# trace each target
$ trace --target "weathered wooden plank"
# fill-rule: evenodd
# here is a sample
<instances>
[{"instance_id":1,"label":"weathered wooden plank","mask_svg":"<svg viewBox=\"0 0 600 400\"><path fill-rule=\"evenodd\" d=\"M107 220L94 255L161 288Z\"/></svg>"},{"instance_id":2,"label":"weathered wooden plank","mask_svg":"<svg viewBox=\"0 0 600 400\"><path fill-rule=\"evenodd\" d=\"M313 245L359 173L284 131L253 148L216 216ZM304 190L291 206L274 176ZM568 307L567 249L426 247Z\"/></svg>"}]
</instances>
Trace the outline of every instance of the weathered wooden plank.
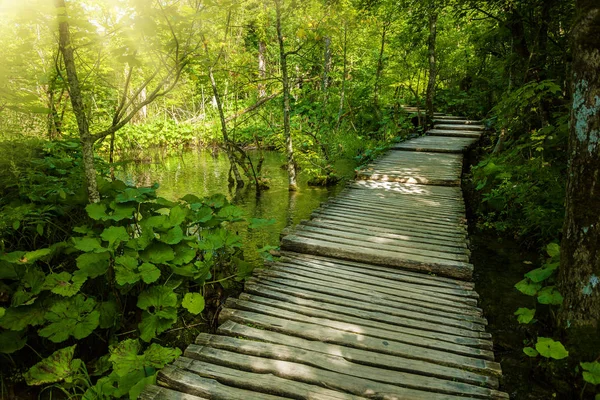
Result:
<instances>
[{"instance_id":1,"label":"weathered wooden plank","mask_svg":"<svg viewBox=\"0 0 600 400\"><path fill-rule=\"evenodd\" d=\"M255 364L248 366L246 358L241 358L240 354L269 359L302 364L313 368L303 369L293 365L288 369L295 372L297 379L310 381L316 377L320 380L317 384L322 384L328 387L340 385L340 390L366 396L380 398L386 393L407 396L411 393L397 392L396 386L436 393L459 395L467 395L479 398L498 397L498 392L492 389L444 380L437 378L427 377L352 363L340 356L314 352L307 352L292 346L281 345L207 334L201 334L196 340L197 346L190 346L186 351L186 356L206 361L213 360L217 363L223 363L255 369ZM266 361L259 359L252 359L259 365L263 373L272 373L272 361ZM279 363L273 374L279 374L282 369ZM333 374L323 375L323 370Z\"/></svg>"},{"instance_id":2,"label":"weathered wooden plank","mask_svg":"<svg viewBox=\"0 0 600 400\"><path fill-rule=\"evenodd\" d=\"M396 197L400 194L404 196L412 196L417 198L436 199L463 202L463 197L460 188L454 187L433 186L413 184L409 184L392 182L385 182L362 180L358 180L347 184L348 188L360 191L363 195L368 192L370 196L374 195L384 197Z\"/></svg>"},{"instance_id":3,"label":"weathered wooden plank","mask_svg":"<svg viewBox=\"0 0 600 400\"><path fill-rule=\"evenodd\" d=\"M326 224L316 221L304 221L298 226L304 229L313 228L322 230L320 232L332 232L332 234L350 234L367 235L381 242L390 243L395 243L400 242L403 246L408 247L437 251L444 251L450 253L471 255L465 243L459 243L451 245L451 243L432 239L428 239L398 234L393 234L379 233L363 228L351 228L336 224Z\"/></svg>"},{"instance_id":4,"label":"weathered wooden plank","mask_svg":"<svg viewBox=\"0 0 600 400\"><path fill-rule=\"evenodd\" d=\"M282 239L281 248L287 250L358 261L409 269L460 279L471 279L473 270L472 264L461 262L438 259L434 260L414 254L399 253L390 251L366 249L358 249L353 245L343 244L303 238L292 235L288 235Z\"/></svg>"},{"instance_id":5,"label":"weathered wooden plank","mask_svg":"<svg viewBox=\"0 0 600 400\"><path fill-rule=\"evenodd\" d=\"M179 368L197 375L203 377L211 378L228 385L256 392L248 395L251 397L228 397L236 399L249 399L253 398L261 393L273 395L265 398L273 399L273 396L280 396L286 398L296 398L320 400L357 400L366 398L328 389L318 386L279 377L272 374L254 373L226 367L185 357L182 357L175 361L174 365Z\"/></svg>"},{"instance_id":6,"label":"weathered wooden plank","mask_svg":"<svg viewBox=\"0 0 600 400\"><path fill-rule=\"evenodd\" d=\"M458 124L451 124L447 122L449 121L446 121L442 124L436 124L435 123L434 128L438 129L449 130L462 130L481 131L485 130L485 126L484 126L480 124L464 124L466 123Z\"/></svg>"},{"instance_id":7,"label":"weathered wooden plank","mask_svg":"<svg viewBox=\"0 0 600 400\"><path fill-rule=\"evenodd\" d=\"M221 311L219 318L220 323L229 320L240 323L247 323L267 329L311 340L318 340L329 343L391 355L452 367L458 368L489 375L497 376L501 375L500 365L493 361L459 355L442 351L430 349L389 340L383 340L358 333L348 332L310 323L288 320L247 311L226 308Z\"/></svg>"},{"instance_id":8,"label":"weathered wooden plank","mask_svg":"<svg viewBox=\"0 0 600 400\"><path fill-rule=\"evenodd\" d=\"M430 130L426 132L427 135L434 136L438 136L461 137L468 137L478 139L481 137L481 133L477 131L456 130L444 129L439 129L435 128Z\"/></svg>"},{"instance_id":9,"label":"weathered wooden plank","mask_svg":"<svg viewBox=\"0 0 600 400\"><path fill-rule=\"evenodd\" d=\"M394 268L359 262L323 257L315 255L305 254L287 251L281 251L282 255L292 258L322 263L335 268L354 267L359 268L370 274L387 273L397 277L388 279L409 279L410 276L418 279L415 281L424 284L422 285L473 290L474 286L473 282L459 280L438 276L416 272L403 270L399 270Z\"/></svg>"},{"instance_id":10,"label":"weathered wooden plank","mask_svg":"<svg viewBox=\"0 0 600 400\"><path fill-rule=\"evenodd\" d=\"M464 321L454 315L436 315L431 313L417 312L412 306L399 301L395 306L374 296L351 293L346 293L338 288L328 291L326 286L268 276L261 276L249 280L248 285L259 284L267 286L273 290L311 300L324 302L339 305L353 304L358 310L377 312L400 318L397 322L400 326L434 332L445 333L457 336L482 339L489 339L490 335L485 332L482 325ZM355 303L364 298L366 303L362 305Z\"/></svg>"},{"instance_id":11,"label":"weathered wooden plank","mask_svg":"<svg viewBox=\"0 0 600 400\"><path fill-rule=\"evenodd\" d=\"M348 280L357 282L362 284L365 290L389 290L389 293L397 295L401 297L414 293L420 296L415 298L427 302L435 302L439 299L445 300L449 304L464 303L470 310L477 305L477 299L472 296L473 292L441 288L435 289L430 286L408 282L400 280L392 280L379 277L375 275L365 274L364 270L360 271L349 269L333 269L327 265L317 263L313 263L286 257L278 261L268 264L270 269L279 268L294 272L297 270L303 270L310 274L334 278L344 281ZM477 314L481 314L481 310L477 308ZM367 280L364 276L368 276Z\"/></svg>"},{"instance_id":12,"label":"weathered wooden plank","mask_svg":"<svg viewBox=\"0 0 600 400\"><path fill-rule=\"evenodd\" d=\"M282 399L282 397L262 393L259 390L255 391L250 388L247 390L229 386L211 377L202 376L173 365L167 365L158 373L157 382L161 385L182 392L208 399L234 399L271 400ZM177 360L176 364L181 365L182 363ZM233 375L234 371L229 372ZM186 364L184 359L183 364Z\"/></svg>"},{"instance_id":13,"label":"weathered wooden plank","mask_svg":"<svg viewBox=\"0 0 600 400\"><path fill-rule=\"evenodd\" d=\"M219 326L218 333L235 337L241 336L249 339L290 346L310 351L339 356L351 362L390 370L407 372L477 385L497 389L499 384L497 377L440 365L386 354L376 353L365 350L352 348L324 342L319 339L311 339L311 332L307 332L308 338L293 336L271 330L258 329L230 320Z\"/></svg>"},{"instance_id":14,"label":"weathered wooden plank","mask_svg":"<svg viewBox=\"0 0 600 400\"><path fill-rule=\"evenodd\" d=\"M295 263L305 263L312 266L316 264L325 266L330 269L339 270L341 274L345 271L352 271L357 272L371 276L380 277L390 281L406 282L418 285L428 290L448 293L447 290L451 293L465 293L466 297L480 298L473 290L474 286L473 282L467 282L408 271L400 271L396 269L374 265L334 259L296 253L292 252L282 251L280 261L283 262L293 261Z\"/></svg>"},{"instance_id":15,"label":"weathered wooden plank","mask_svg":"<svg viewBox=\"0 0 600 400\"><path fill-rule=\"evenodd\" d=\"M343 218L350 221L359 221L366 224L378 226L386 226L393 228L414 227L416 223L422 231L434 234L467 237L466 226L457 224L451 226L432 223L425 221L420 222L416 216L412 216L407 215L403 218L379 217L375 214L364 213L358 214L354 212L335 209L325 209L321 208L311 214L312 218Z\"/></svg>"},{"instance_id":16,"label":"weathered wooden plank","mask_svg":"<svg viewBox=\"0 0 600 400\"><path fill-rule=\"evenodd\" d=\"M464 204L453 202L424 199L418 199L400 196L392 197L385 197L374 195L361 195L360 193L346 192L342 192L337 201L352 202L356 204L363 204L371 206L375 206L386 207L392 209L400 209L409 208L411 204L420 208L426 208L431 211L434 215L439 214L457 214L461 216L465 215L465 208Z\"/></svg>"},{"instance_id":17,"label":"weathered wooden plank","mask_svg":"<svg viewBox=\"0 0 600 400\"><path fill-rule=\"evenodd\" d=\"M477 141L476 139L459 137L423 136L409 141L396 144L392 146L392 149L397 150L423 151L430 152L459 153L463 152Z\"/></svg>"},{"instance_id":18,"label":"weathered wooden plank","mask_svg":"<svg viewBox=\"0 0 600 400\"><path fill-rule=\"evenodd\" d=\"M458 327L462 329L469 329L479 331L484 331L483 327L487 321L481 317L479 309L473 308L465 308L440 305L433 303L420 303L407 295L403 297L390 295L386 293L379 292L371 294L371 297L376 298L373 303L392 307L395 302L399 311L395 314L402 314L407 318ZM265 270L260 270L255 274L260 278L273 278L284 279L286 285L294 285L306 288L312 286L314 289L318 289L322 292L326 291L326 286L332 287L332 294L334 290L343 292L345 287L343 283L325 279L321 281L317 278L304 276L298 274L270 268ZM345 289L350 293L355 293L360 294L364 289L353 284L348 284Z\"/></svg>"},{"instance_id":19,"label":"weathered wooden plank","mask_svg":"<svg viewBox=\"0 0 600 400\"><path fill-rule=\"evenodd\" d=\"M389 182L414 183L417 184L437 185L460 186L461 182L461 178L428 178L421 176L409 176L397 174L384 173L357 171L356 177L360 179L367 179L384 181Z\"/></svg>"},{"instance_id":20,"label":"weathered wooden plank","mask_svg":"<svg viewBox=\"0 0 600 400\"><path fill-rule=\"evenodd\" d=\"M409 333L401 328L397 329L394 325L375 321L364 321L360 318L347 315L340 315L334 312L311 307L308 301L298 301L290 302L286 300L279 300L273 297L265 297L262 292L258 295L244 293L237 299L228 300L228 307L299 321L310 323L349 332L359 333L368 336L396 341L402 343L478 358L494 360L493 354L490 350L472 347L452 342L435 339ZM305 305L299 303L309 304Z\"/></svg>"},{"instance_id":21,"label":"weathered wooden plank","mask_svg":"<svg viewBox=\"0 0 600 400\"><path fill-rule=\"evenodd\" d=\"M185 393L161 387L154 385L147 385L144 389L138 398L138 400L207 400L207 397L200 397Z\"/></svg>"},{"instance_id":22,"label":"weathered wooden plank","mask_svg":"<svg viewBox=\"0 0 600 400\"><path fill-rule=\"evenodd\" d=\"M455 118L449 117L437 117L433 119L433 123L440 123L453 125L457 124L460 125L464 124L471 125L483 125L481 120L470 120L470 119L454 117Z\"/></svg>"},{"instance_id":23,"label":"weathered wooden plank","mask_svg":"<svg viewBox=\"0 0 600 400\"><path fill-rule=\"evenodd\" d=\"M320 298L315 293L273 284L264 284L257 279L247 283L246 288L247 293L254 294L264 297L286 301L292 305L299 305L317 310L327 311L336 315L330 319L344 322L348 316L355 317L361 320L361 324L380 328L391 325L395 331L415 336L433 339L470 347L487 350L492 350L492 344L491 340L474 337L461 336L462 331L451 329L438 332L417 327L405 318L385 313L386 309L380 310L373 304L369 304L359 307L354 307L356 300L344 302L342 298L328 295L324 298Z\"/></svg>"},{"instance_id":24,"label":"weathered wooden plank","mask_svg":"<svg viewBox=\"0 0 600 400\"><path fill-rule=\"evenodd\" d=\"M401 241L391 241L388 239L384 239L385 243L372 236L356 234L346 233L334 230L328 231L318 228L314 228L306 226L299 226L294 230L294 235L298 237L320 240L336 243L361 246L363 248L383 250L405 254L411 254L429 257L436 259L463 262L467 263L469 259L468 255L448 252L441 252L433 250L422 249L418 249L411 246L404 246Z\"/></svg>"}]
</instances>

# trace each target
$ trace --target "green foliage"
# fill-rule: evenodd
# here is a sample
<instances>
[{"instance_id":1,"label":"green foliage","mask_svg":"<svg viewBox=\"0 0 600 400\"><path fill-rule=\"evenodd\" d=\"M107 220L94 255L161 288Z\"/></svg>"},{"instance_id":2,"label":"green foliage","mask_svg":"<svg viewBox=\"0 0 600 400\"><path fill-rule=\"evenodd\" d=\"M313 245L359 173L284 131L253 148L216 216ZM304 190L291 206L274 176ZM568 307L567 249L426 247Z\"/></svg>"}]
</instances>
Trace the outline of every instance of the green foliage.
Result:
<instances>
[{"instance_id":1,"label":"green foliage","mask_svg":"<svg viewBox=\"0 0 600 400\"><path fill-rule=\"evenodd\" d=\"M600 362L596 361L592 362L585 362L579 363L583 370L582 374L585 381L593 385L597 385L600 384Z\"/></svg>"},{"instance_id":2,"label":"green foliage","mask_svg":"<svg viewBox=\"0 0 600 400\"><path fill-rule=\"evenodd\" d=\"M244 278L250 275L252 267L243 261L240 238L227 226L244 219L240 210L221 195L201 199L191 194L174 202L156 196L157 185L150 188L131 187L120 181L111 181L100 178L98 182L102 198L99 203L77 206L67 205L75 192L69 192L63 204L61 196L37 198L35 205L57 201L56 210L73 210L74 217L63 224L60 213L48 219L48 225L72 230L56 236L45 235L36 242L13 240L27 226L7 227L3 237L4 251L0 253L1 290L9 297L8 306L0 308L0 353L18 355L26 344L42 353L54 351L48 358L30 368L25 376L28 383L37 385L58 384L72 395L96 398L129 396L134 399L146 384L154 382L156 370L180 354L179 350L160 347L152 341L185 319L194 320L206 308L202 288L209 279L223 281L232 277ZM93 384L82 361L99 357L99 349L95 337L100 337L113 344L107 366L95 371L98 381ZM71 179L81 184L80 171L58 177L58 187L72 187ZM3 200L5 213L12 209L7 199L25 195L16 183ZM74 359L75 346L65 347L76 339L79 349L94 348L93 352L83 350L80 358ZM259 229L275 221L255 219L251 224L252 229ZM40 153L43 161L34 165L46 165L56 158L56 154ZM146 345L130 338L118 344L118 335L123 332L142 340ZM56 180L41 180L36 184L41 193L43 185L52 186ZM51 151L61 153L65 148L55 145ZM22 164L23 173L30 174Z\"/></svg>"},{"instance_id":3,"label":"green foliage","mask_svg":"<svg viewBox=\"0 0 600 400\"><path fill-rule=\"evenodd\" d=\"M537 342L535 347L539 354L546 358L550 358L558 360L568 357L569 353L568 352L561 343L550 338L538 337Z\"/></svg>"}]
</instances>

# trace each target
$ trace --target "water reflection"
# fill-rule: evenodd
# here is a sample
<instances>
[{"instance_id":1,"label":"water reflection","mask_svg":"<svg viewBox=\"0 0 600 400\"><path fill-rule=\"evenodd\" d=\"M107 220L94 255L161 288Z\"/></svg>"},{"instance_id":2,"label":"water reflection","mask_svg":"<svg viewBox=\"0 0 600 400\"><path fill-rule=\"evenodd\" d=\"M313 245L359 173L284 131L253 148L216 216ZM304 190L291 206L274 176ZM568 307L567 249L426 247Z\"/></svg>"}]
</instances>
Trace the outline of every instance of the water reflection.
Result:
<instances>
[{"instance_id":1,"label":"water reflection","mask_svg":"<svg viewBox=\"0 0 600 400\"><path fill-rule=\"evenodd\" d=\"M229 162L223 152L213 156L210 151L197 150L165 158L155 157L159 161L148 163L130 163L123 166L117 177L131 184L149 186L156 182L160 184L158 195L173 200L180 198L189 193L202 197L218 193L226 194L230 201L242 208L248 218L274 218L276 223L257 232L249 230L245 225L238 227L238 232L244 240L246 260L256 265L259 261L257 256L249 249L259 248L267 244L279 245L279 233L287 226L294 225L303 219L308 219L312 211L331 196L335 195L342 189L343 184L328 188L315 188L307 185L308 177L301 173L298 182L300 190L294 193L288 191L287 171L281 167L285 162L285 157L277 152L265 152L265 160L263 166L263 175L270 179L270 189L257 193L253 186L248 185L241 190L231 192L228 187ZM337 173L350 178L353 173L353 165L349 162L341 162L337 167ZM255 161L259 155L251 154Z\"/></svg>"}]
</instances>

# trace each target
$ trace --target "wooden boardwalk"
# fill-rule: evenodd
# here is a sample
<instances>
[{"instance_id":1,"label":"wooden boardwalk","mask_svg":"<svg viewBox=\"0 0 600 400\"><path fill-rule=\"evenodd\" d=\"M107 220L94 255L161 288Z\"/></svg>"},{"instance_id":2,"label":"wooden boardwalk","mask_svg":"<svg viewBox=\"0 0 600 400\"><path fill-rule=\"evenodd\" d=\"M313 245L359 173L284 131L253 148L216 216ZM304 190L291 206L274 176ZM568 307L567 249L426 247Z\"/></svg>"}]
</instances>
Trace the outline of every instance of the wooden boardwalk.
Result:
<instances>
[{"instance_id":1,"label":"wooden boardwalk","mask_svg":"<svg viewBox=\"0 0 600 400\"><path fill-rule=\"evenodd\" d=\"M502 369L494 359L491 336L485 332L486 321L477 305L478 297L472 284L464 206L460 185L463 151L478 140L482 126L457 117L445 118L439 115L440 123L424 137L398 144L388 153L357 173L357 180L348 185L340 195L329 201L282 238L280 259L255 272L238 299L229 298L221 312L217 334L201 334L180 358L159 373L157 386L150 386L142 395L143 399L168 400L225 399L403 399L443 400L473 398L484 399L507 399L508 395L497 390ZM460 137L458 132L469 132L469 136Z\"/></svg>"}]
</instances>

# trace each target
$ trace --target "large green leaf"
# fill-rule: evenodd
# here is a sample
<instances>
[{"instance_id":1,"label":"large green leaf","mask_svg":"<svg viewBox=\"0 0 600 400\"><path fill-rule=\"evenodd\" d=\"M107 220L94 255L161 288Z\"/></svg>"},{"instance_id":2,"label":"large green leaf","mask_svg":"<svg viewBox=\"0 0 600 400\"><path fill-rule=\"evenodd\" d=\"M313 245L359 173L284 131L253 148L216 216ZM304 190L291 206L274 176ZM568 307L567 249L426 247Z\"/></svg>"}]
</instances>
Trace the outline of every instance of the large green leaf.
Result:
<instances>
[{"instance_id":1,"label":"large green leaf","mask_svg":"<svg viewBox=\"0 0 600 400\"><path fill-rule=\"evenodd\" d=\"M182 229L180 226L176 226L169 230L168 230L166 234L162 234L161 237L161 241L162 241L168 244L173 245L180 243L183 239L184 238L184 234Z\"/></svg>"},{"instance_id":2,"label":"large green leaf","mask_svg":"<svg viewBox=\"0 0 600 400\"><path fill-rule=\"evenodd\" d=\"M81 293L73 298L56 301L45 315L46 320L51 323L38 331L39 335L48 339L56 343L63 342L72 336L76 339L82 339L90 335L99 325L99 312L94 310L96 302L91 298L85 298Z\"/></svg>"},{"instance_id":3,"label":"large green leaf","mask_svg":"<svg viewBox=\"0 0 600 400\"><path fill-rule=\"evenodd\" d=\"M516 284L515 287L518 290L522 293L527 295L532 296L536 295L537 291L543 286L539 283L537 283L531 282L527 277Z\"/></svg>"},{"instance_id":4,"label":"large green leaf","mask_svg":"<svg viewBox=\"0 0 600 400\"><path fill-rule=\"evenodd\" d=\"M54 293L66 297L71 297L78 293L88 277L86 273L81 271L78 271L73 275L67 272L62 272L58 274L54 273L47 276L44 285L44 287L50 290Z\"/></svg>"},{"instance_id":5,"label":"large green leaf","mask_svg":"<svg viewBox=\"0 0 600 400\"><path fill-rule=\"evenodd\" d=\"M591 384L596 385L600 385L600 362L596 361L592 362L581 362L580 364L583 370L583 377L585 381Z\"/></svg>"},{"instance_id":6,"label":"large green leaf","mask_svg":"<svg viewBox=\"0 0 600 400\"><path fill-rule=\"evenodd\" d=\"M140 337L147 342L158 335L171 327L177 320L177 296L171 288L163 286L153 286L148 290L140 294L138 298L137 306L143 310L145 310L142 316L142 321L139 325L140 333Z\"/></svg>"},{"instance_id":7,"label":"large green leaf","mask_svg":"<svg viewBox=\"0 0 600 400\"><path fill-rule=\"evenodd\" d=\"M551 243L547 245L546 250L548 255L553 258L559 256L560 252L560 246L556 243Z\"/></svg>"},{"instance_id":8,"label":"large green leaf","mask_svg":"<svg viewBox=\"0 0 600 400\"><path fill-rule=\"evenodd\" d=\"M0 332L0 353L9 354L19 350L24 347L27 341L27 338L24 331L19 332L8 330Z\"/></svg>"},{"instance_id":9,"label":"large green leaf","mask_svg":"<svg viewBox=\"0 0 600 400\"><path fill-rule=\"evenodd\" d=\"M115 258L115 279L119 285L134 284L140 280L140 276L137 271L138 264L138 260L131 256L120 256Z\"/></svg>"},{"instance_id":10,"label":"large green leaf","mask_svg":"<svg viewBox=\"0 0 600 400\"><path fill-rule=\"evenodd\" d=\"M84 253L78 256L76 260L77 267L91 278L95 278L99 276L104 275L107 271L110 265L110 253L105 251L100 253Z\"/></svg>"},{"instance_id":11,"label":"large green leaf","mask_svg":"<svg viewBox=\"0 0 600 400\"><path fill-rule=\"evenodd\" d=\"M101 238L105 241L109 242L109 248L113 248L117 246L122 242L129 241L130 237L127 231L124 227L120 226L111 226L102 231Z\"/></svg>"},{"instance_id":12,"label":"large green leaf","mask_svg":"<svg viewBox=\"0 0 600 400\"><path fill-rule=\"evenodd\" d=\"M109 300L105 301L98 304L97 309L100 314L99 323L100 328L105 329L111 328L116 325L120 313L116 302L113 298Z\"/></svg>"},{"instance_id":13,"label":"large green leaf","mask_svg":"<svg viewBox=\"0 0 600 400\"><path fill-rule=\"evenodd\" d=\"M19 288L14 293L11 300L11 305L14 307L31 304L40 293L43 290L48 290L44 284L46 277L43 271L36 267L30 265L21 280Z\"/></svg>"},{"instance_id":14,"label":"large green leaf","mask_svg":"<svg viewBox=\"0 0 600 400\"><path fill-rule=\"evenodd\" d=\"M558 360L568 357L569 353L561 343L550 338L538 337L538 339L535 348L543 357L556 359Z\"/></svg>"},{"instance_id":15,"label":"large green leaf","mask_svg":"<svg viewBox=\"0 0 600 400\"><path fill-rule=\"evenodd\" d=\"M5 310L5 314L0 320L0 327L15 331L23 331L28 325L36 326L45 323L45 312L41 306L36 303L32 305L25 305L17 307L11 307Z\"/></svg>"},{"instance_id":16,"label":"large green leaf","mask_svg":"<svg viewBox=\"0 0 600 400\"><path fill-rule=\"evenodd\" d=\"M170 210L169 219L171 226L177 226L183 223L184 222L189 210L188 209L178 205L178 206L174 207Z\"/></svg>"},{"instance_id":17,"label":"large green leaf","mask_svg":"<svg viewBox=\"0 0 600 400\"><path fill-rule=\"evenodd\" d=\"M153 283L159 279L161 274L160 270L154 265L150 263L142 263L138 268L138 272L140 276L144 283L149 284Z\"/></svg>"},{"instance_id":18,"label":"large green leaf","mask_svg":"<svg viewBox=\"0 0 600 400\"><path fill-rule=\"evenodd\" d=\"M104 220L106 217L106 205L101 203L94 203L86 206L86 210L90 218L94 219L95 220Z\"/></svg>"},{"instance_id":19,"label":"large green leaf","mask_svg":"<svg viewBox=\"0 0 600 400\"><path fill-rule=\"evenodd\" d=\"M530 323L533 319L535 315L536 310L534 309L524 308L520 308L513 314L518 316L518 322L522 324L526 324Z\"/></svg>"},{"instance_id":20,"label":"large green leaf","mask_svg":"<svg viewBox=\"0 0 600 400\"><path fill-rule=\"evenodd\" d=\"M58 350L49 357L34 365L24 376L28 385L40 385L59 382L65 380L69 380L69 377L77 373L81 365L81 360L77 359L73 359L76 345L75 345Z\"/></svg>"},{"instance_id":21,"label":"large green leaf","mask_svg":"<svg viewBox=\"0 0 600 400\"><path fill-rule=\"evenodd\" d=\"M205 298L199 293L195 293L189 292L184 295L184 297L181 305L191 313L196 315L201 313L204 309L205 305Z\"/></svg>"},{"instance_id":22,"label":"large green leaf","mask_svg":"<svg viewBox=\"0 0 600 400\"><path fill-rule=\"evenodd\" d=\"M560 305L563 301L563 296L556 290L554 286L545 287L538 291L538 295L537 299L539 303L544 304Z\"/></svg>"},{"instance_id":23,"label":"large green leaf","mask_svg":"<svg viewBox=\"0 0 600 400\"><path fill-rule=\"evenodd\" d=\"M529 278L532 282L537 283L541 282L545 280L551 276L554 271L554 269L545 267L543 267L532 270L525 274L525 277Z\"/></svg>"},{"instance_id":24,"label":"large green leaf","mask_svg":"<svg viewBox=\"0 0 600 400\"><path fill-rule=\"evenodd\" d=\"M75 237L72 239L74 243L74 247L79 250L85 252L103 252L107 250L102 247L100 240L98 238L88 237Z\"/></svg>"},{"instance_id":25,"label":"large green leaf","mask_svg":"<svg viewBox=\"0 0 600 400\"><path fill-rule=\"evenodd\" d=\"M524 349L523 347L523 352L528 356L533 358L538 356L539 354L539 352L535 349L531 347L525 347Z\"/></svg>"},{"instance_id":26,"label":"large green leaf","mask_svg":"<svg viewBox=\"0 0 600 400\"><path fill-rule=\"evenodd\" d=\"M142 345L135 339L129 339L119 343L110 350L110 360L113 365L113 370L118 376L123 376L139 370L144 370L149 367L157 369L161 368L178 357L182 352L176 348L166 348L154 343L150 345L148 349L143 354L139 354Z\"/></svg>"},{"instance_id":27,"label":"large green leaf","mask_svg":"<svg viewBox=\"0 0 600 400\"><path fill-rule=\"evenodd\" d=\"M140 257L145 261L155 264L163 264L170 261L174 260L175 254L171 246L167 245L167 244L155 242L153 243L140 253Z\"/></svg>"}]
</instances>

